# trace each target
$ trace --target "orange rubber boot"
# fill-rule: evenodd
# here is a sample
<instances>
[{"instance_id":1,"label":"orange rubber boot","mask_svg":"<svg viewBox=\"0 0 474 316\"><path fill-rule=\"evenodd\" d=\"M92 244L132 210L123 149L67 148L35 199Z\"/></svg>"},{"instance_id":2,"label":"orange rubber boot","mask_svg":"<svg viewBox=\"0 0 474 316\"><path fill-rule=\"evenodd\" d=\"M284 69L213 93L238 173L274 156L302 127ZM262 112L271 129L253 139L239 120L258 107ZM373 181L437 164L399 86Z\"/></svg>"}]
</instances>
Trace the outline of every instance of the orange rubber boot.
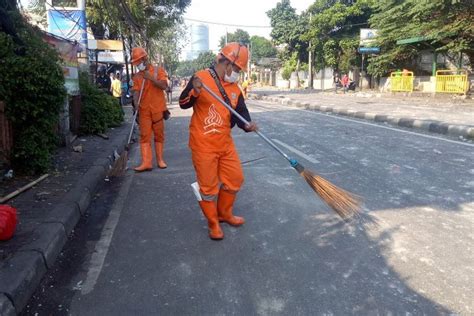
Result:
<instances>
[{"instance_id":1,"label":"orange rubber boot","mask_svg":"<svg viewBox=\"0 0 474 316\"><path fill-rule=\"evenodd\" d=\"M156 158L158 168L163 169L167 168L167 164L166 163L163 159L163 151L164 143L159 142L155 142L155 146Z\"/></svg>"},{"instance_id":2,"label":"orange rubber boot","mask_svg":"<svg viewBox=\"0 0 474 316\"><path fill-rule=\"evenodd\" d=\"M222 240L224 237L224 235L220 227L220 226L217 213L216 203L213 201L200 201L199 203L203 213L207 219L208 220L209 236L211 239L216 240Z\"/></svg>"},{"instance_id":3,"label":"orange rubber boot","mask_svg":"<svg viewBox=\"0 0 474 316\"><path fill-rule=\"evenodd\" d=\"M140 143L140 147L141 151L142 161L141 165L133 169L137 172L149 171L152 170L152 151L151 144L147 143Z\"/></svg>"},{"instance_id":4,"label":"orange rubber boot","mask_svg":"<svg viewBox=\"0 0 474 316\"><path fill-rule=\"evenodd\" d=\"M232 211L234 202L236 197L236 193L229 192L221 188L219 192L217 205L219 221L228 223L230 225L237 227L243 225L245 222L244 218L236 216L234 216Z\"/></svg>"}]
</instances>

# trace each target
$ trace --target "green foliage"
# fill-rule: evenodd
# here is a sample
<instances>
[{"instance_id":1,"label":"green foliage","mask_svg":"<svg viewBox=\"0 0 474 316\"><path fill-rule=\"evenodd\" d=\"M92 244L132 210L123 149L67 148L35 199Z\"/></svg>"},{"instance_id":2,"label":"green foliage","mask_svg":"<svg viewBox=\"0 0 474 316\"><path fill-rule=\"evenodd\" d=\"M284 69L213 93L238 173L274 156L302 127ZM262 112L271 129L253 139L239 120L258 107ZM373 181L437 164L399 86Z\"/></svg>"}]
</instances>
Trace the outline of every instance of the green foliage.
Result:
<instances>
[{"instance_id":1,"label":"green foliage","mask_svg":"<svg viewBox=\"0 0 474 316\"><path fill-rule=\"evenodd\" d=\"M297 53L295 51L288 60L286 60L283 66L282 73L282 77L284 80L288 80L291 78L291 74L295 71L297 71L298 63Z\"/></svg>"},{"instance_id":2,"label":"green foliage","mask_svg":"<svg viewBox=\"0 0 474 316\"><path fill-rule=\"evenodd\" d=\"M297 52L299 61L306 61L308 57L308 41L303 39L303 37L308 28L308 22L309 16L305 13L298 15L292 6L289 0L283 0L277 3L276 7L268 11L267 15L270 19L270 24L272 27L271 36L274 43L285 47L280 56L282 60L285 60L292 57L293 52Z\"/></svg>"},{"instance_id":3,"label":"green foliage","mask_svg":"<svg viewBox=\"0 0 474 316\"><path fill-rule=\"evenodd\" d=\"M270 41L263 37L259 36L253 36L250 38L251 48L251 62L254 63L261 59L261 58L276 57L277 55L277 51Z\"/></svg>"},{"instance_id":4,"label":"green foliage","mask_svg":"<svg viewBox=\"0 0 474 316\"><path fill-rule=\"evenodd\" d=\"M39 30L26 24L16 8L8 13L14 23L14 32L20 41L13 41L12 36L0 31L0 72L2 79L0 86L0 98L5 101L7 108L7 115L13 126L13 132L15 136L12 161L15 168L30 173L44 172L50 165L50 158L57 145L56 131L59 119L60 106L65 100L64 78L59 63L60 59L56 51L43 41Z\"/></svg>"},{"instance_id":5,"label":"green foliage","mask_svg":"<svg viewBox=\"0 0 474 316\"><path fill-rule=\"evenodd\" d=\"M210 51L208 52L198 54L200 55L196 59L189 61L184 61L180 62L177 68L176 74L180 77L189 77L199 70L208 68L215 63L216 55Z\"/></svg>"},{"instance_id":6,"label":"green foliage","mask_svg":"<svg viewBox=\"0 0 474 316\"><path fill-rule=\"evenodd\" d=\"M301 37L305 40L311 41L312 47L315 54L315 63L316 69L320 69L324 66L329 66L343 71L347 71L360 64L360 58L357 51L360 28L364 27L368 27L368 20L372 11L371 6L373 1L369 0L357 0L353 1L349 0L344 1L340 0L316 0L308 10L312 15L309 30Z\"/></svg>"},{"instance_id":7,"label":"green foliage","mask_svg":"<svg viewBox=\"0 0 474 316\"><path fill-rule=\"evenodd\" d=\"M228 33L227 36L227 41L228 43L233 42L237 42L242 44L247 45L250 43L250 37L249 33L241 29L237 29L234 33ZM221 49L222 48L224 47L226 42L226 37L225 35L221 36L219 43Z\"/></svg>"},{"instance_id":8,"label":"green foliage","mask_svg":"<svg viewBox=\"0 0 474 316\"><path fill-rule=\"evenodd\" d=\"M159 40L155 44L159 52L163 58L164 64L169 76L174 76L179 64L179 57L184 46L184 40L186 36L186 30L184 24L177 24L165 30L164 30Z\"/></svg>"},{"instance_id":9,"label":"green foliage","mask_svg":"<svg viewBox=\"0 0 474 316\"><path fill-rule=\"evenodd\" d=\"M104 133L108 127L112 127L119 126L123 121L123 114L119 104L115 98L103 92L90 83L88 77L88 73L82 72L79 79L81 94L81 101L82 105L81 112L80 133L85 134L91 134Z\"/></svg>"},{"instance_id":10,"label":"green foliage","mask_svg":"<svg viewBox=\"0 0 474 316\"><path fill-rule=\"evenodd\" d=\"M471 0L434 0L428 1L406 0L402 1L396 0L381 0L374 3L374 13L370 19L371 26L378 29L377 43L381 48L381 54L371 59L368 71L372 74L380 76L385 74L392 69L403 67L415 56L420 49L434 48L438 51L454 55L462 51L469 57L471 64L474 64L474 7ZM396 41L412 37L424 37L426 42L415 45L397 45Z\"/></svg>"}]
</instances>

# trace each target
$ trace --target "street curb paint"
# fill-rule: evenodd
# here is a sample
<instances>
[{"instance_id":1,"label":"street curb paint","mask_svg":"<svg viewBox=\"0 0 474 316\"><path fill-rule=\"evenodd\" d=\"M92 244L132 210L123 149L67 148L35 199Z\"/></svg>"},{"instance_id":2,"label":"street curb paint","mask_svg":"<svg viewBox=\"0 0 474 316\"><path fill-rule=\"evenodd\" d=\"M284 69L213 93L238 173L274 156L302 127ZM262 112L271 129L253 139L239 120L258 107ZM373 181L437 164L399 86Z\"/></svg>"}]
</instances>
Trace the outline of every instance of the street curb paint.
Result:
<instances>
[{"instance_id":1,"label":"street curb paint","mask_svg":"<svg viewBox=\"0 0 474 316\"><path fill-rule=\"evenodd\" d=\"M418 129L434 133L462 137L468 139L474 139L474 127L462 125L450 124L446 122L401 117L391 116L383 114L377 114L340 108L333 108L328 106L313 104L307 102L295 101L290 98L276 98L270 97L256 93L250 93L249 98L257 100L263 100L271 102L279 103L283 105L292 105L298 108L304 108L311 111L330 112L343 116L353 117L366 120L384 123L388 123L395 126Z\"/></svg>"},{"instance_id":2,"label":"street curb paint","mask_svg":"<svg viewBox=\"0 0 474 316\"><path fill-rule=\"evenodd\" d=\"M89 206L92 198L113 162L113 153L110 153L106 158L102 157L95 160L91 166L78 180L75 186L64 197L62 203L58 204L34 231L36 238L33 242L20 248L13 256L0 265L0 315L9 316L19 314L25 306L46 273L53 265L67 241L67 237L73 230ZM112 146L119 154L125 149L128 139L128 132L118 134Z\"/></svg>"}]
</instances>

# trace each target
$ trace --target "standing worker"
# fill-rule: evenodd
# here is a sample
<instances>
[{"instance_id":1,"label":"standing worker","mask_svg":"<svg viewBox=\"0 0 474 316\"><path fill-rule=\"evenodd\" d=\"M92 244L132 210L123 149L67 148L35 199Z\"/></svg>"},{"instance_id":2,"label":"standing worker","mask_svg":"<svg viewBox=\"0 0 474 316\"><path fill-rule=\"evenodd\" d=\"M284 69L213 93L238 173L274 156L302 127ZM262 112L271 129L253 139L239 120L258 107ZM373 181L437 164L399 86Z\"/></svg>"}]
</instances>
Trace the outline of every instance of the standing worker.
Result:
<instances>
[{"instance_id":1,"label":"standing worker","mask_svg":"<svg viewBox=\"0 0 474 316\"><path fill-rule=\"evenodd\" d=\"M133 169L138 172L152 170L152 131L154 135L156 158L158 167L162 169L166 168L167 166L163 158L163 152L165 136L164 133L164 119L166 119L167 108L164 91L167 87L167 73L163 68L151 65L148 61L148 55L144 49L140 47L135 47L132 51L132 58L131 63L136 67L138 71L133 78L133 96L135 106L139 106L139 112L140 144L142 162L140 166ZM143 92L139 105L138 104L143 80L145 80Z\"/></svg>"},{"instance_id":2,"label":"standing worker","mask_svg":"<svg viewBox=\"0 0 474 316\"><path fill-rule=\"evenodd\" d=\"M122 101L122 85L120 79L120 74L118 73L114 75L114 78L111 85L111 89L112 95L117 101L119 105L122 112L123 114Z\"/></svg>"},{"instance_id":3,"label":"standing worker","mask_svg":"<svg viewBox=\"0 0 474 316\"><path fill-rule=\"evenodd\" d=\"M241 115L250 122L250 116L240 89L237 83L240 71L247 69L248 51L246 47L237 43L229 43L221 50L216 59L216 66L211 68L199 71L192 77L179 98L180 108L185 109L193 107L193 113L190 124L189 146L192 153L192 159L199 187L199 203L203 213L208 220L209 238L220 241L224 237L219 222L225 222L233 226L239 226L245 223L244 219L233 215L233 205L237 194L244 180L241 164L231 134L231 128L236 124L246 132L257 131L257 125L252 122L247 126L231 114L229 110L222 105L201 87L203 83L220 96Z\"/></svg>"}]
</instances>

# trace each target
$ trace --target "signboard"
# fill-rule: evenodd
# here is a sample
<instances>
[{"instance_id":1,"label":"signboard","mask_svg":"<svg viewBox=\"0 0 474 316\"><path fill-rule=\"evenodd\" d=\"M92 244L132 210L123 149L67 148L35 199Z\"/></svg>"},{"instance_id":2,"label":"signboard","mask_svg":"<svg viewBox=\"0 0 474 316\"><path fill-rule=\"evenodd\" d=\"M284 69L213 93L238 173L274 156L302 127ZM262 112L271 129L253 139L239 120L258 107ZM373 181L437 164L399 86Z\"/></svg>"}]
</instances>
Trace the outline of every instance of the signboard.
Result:
<instances>
[{"instance_id":1,"label":"signboard","mask_svg":"<svg viewBox=\"0 0 474 316\"><path fill-rule=\"evenodd\" d=\"M358 50L359 53L364 54L379 54L380 52L380 47L359 47Z\"/></svg>"},{"instance_id":2,"label":"signboard","mask_svg":"<svg viewBox=\"0 0 474 316\"><path fill-rule=\"evenodd\" d=\"M48 10L47 18L48 24L48 32L55 35L72 41L76 41L81 44L84 49L87 45L86 20L85 15L85 11L81 10L58 10L52 8Z\"/></svg>"},{"instance_id":3,"label":"signboard","mask_svg":"<svg viewBox=\"0 0 474 316\"><path fill-rule=\"evenodd\" d=\"M73 96L80 94L79 83L78 61L77 56L79 45L64 39L59 38L50 34L45 33L43 36L43 40L49 44L54 47L59 54L62 60L61 66L62 68L65 80L65 87L68 94Z\"/></svg>"},{"instance_id":4,"label":"signboard","mask_svg":"<svg viewBox=\"0 0 474 316\"><path fill-rule=\"evenodd\" d=\"M97 58L98 62L103 63L114 63L121 64L125 63L123 53L124 52L121 51L117 52L99 52Z\"/></svg>"},{"instance_id":5,"label":"signboard","mask_svg":"<svg viewBox=\"0 0 474 316\"><path fill-rule=\"evenodd\" d=\"M359 46L367 46L374 42L375 39L377 35L377 30L375 29L361 28L360 31L360 42Z\"/></svg>"},{"instance_id":6,"label":"signboard","mask_svg":"<svg viewBox=\"0 0 474 316\"><path fill-rule=\"evenodd\" d=\"M95 50L109 50L122 51L123 49L123 45L122 41L116 40L99 40L89 39L88 42L88 49Z\"/></svg>"}]
</instances>

